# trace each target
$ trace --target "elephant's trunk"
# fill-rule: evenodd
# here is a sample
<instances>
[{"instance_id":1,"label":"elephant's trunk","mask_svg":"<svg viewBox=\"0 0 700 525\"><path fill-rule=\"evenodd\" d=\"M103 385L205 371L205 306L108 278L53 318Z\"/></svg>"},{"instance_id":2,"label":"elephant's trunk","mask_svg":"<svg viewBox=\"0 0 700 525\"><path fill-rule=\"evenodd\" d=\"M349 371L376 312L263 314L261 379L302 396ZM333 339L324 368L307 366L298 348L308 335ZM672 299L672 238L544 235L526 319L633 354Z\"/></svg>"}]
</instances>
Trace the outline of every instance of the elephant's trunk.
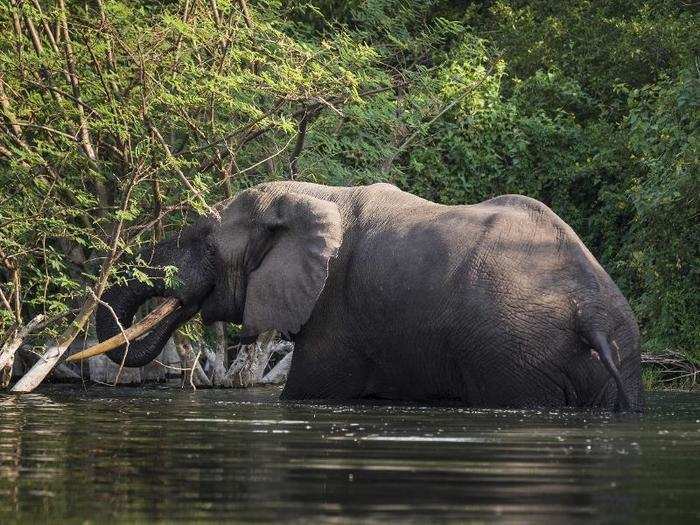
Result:
<instances>
[{"instance_id":1,"label":"elephant's trunk","mask_svg":"<svg viewBox=\"0 0 700 525\"><path fill-rule=\"evenodd\" d=\"M122 332L119 323L123 329L130 327L138 308L149 299L164 294L162 285L149 286L143 283L133 281L127 285L114 286L106 291L102 298L103 302L109 305L99 304L96 316L96 330L99 341L104 341ZM127 352L127 345L122 345L107 353L108 357L116 363L129 367L140 367L152 361L157 356L171 334L183 320L182 315L182 309L173 312L164 319L152 330L146 335L129 343Z\"/></svg>"},{"instance_id":2,"label":"elephant's trunk","mask_svg":"<svg viewBox=\"0 0 700 525\"><path fill-rule=\"evenodd\" d=\"M156 325L181 306L179 299L171 298L164 301L156 308L135 325L122 330L117 334L67 358L67 362L79 361L86 358L103 354L115 349L124 344L131 341L136 340L151 330Z\"/></svg>"},{"instance_id":3,"label":"elephant's trunk","mask_svg":"<svg viewBox=\"0 0 700 525\"><path fill-rule=\"evenodd\" d=\"M152 276L154 284L150 285L134 280L124 285L116 285L108 289L102 296L102 302L98 307L96 315L96 332L99 340L103 342L121 333L132 325L136 311L147 301L155 297L166 297L173 296L172 290L166 289L160 275ZM173 309L146 334L107 352L107 356L116 363L129 367L141 367L155 359L174 331L196 313L198 307L190 305Z\"/></svg>"},{"instance_id":4,"label":"elephant's trunk","mask_svg":"<svg viewBox=\"0 0 700 525\"><path fill-rule=\"evenodd\" d=\"M119 334L131 326L139 307L154 297L174 298L179 301L180 308L173 308L178 305L171 301L172 308L165 309L161 320L151 323L152 328L144 336L139 328L133 330L135 339L108 352L108 357L116 363L131 367L141 367L155 359L171 335L178 327L196 314L205 296L210 293L214 285L214 278L209 259L210 254L204 241L207 231L192 227L183 231L181 235L173 239L163 241L142 251L143 260L149 261L149 266L141 270L151 278L151 285L133 279L126 284L115 285L107 290L102 297L103 302L98 307L96 315L96 328L98 339L103 342ZM178 269L177 278L181 285L174 289L166 286L164 282L165 273L161 268L172 266ZM112 345L106 345L105 351Z\"/></svg>"}]
</instances>

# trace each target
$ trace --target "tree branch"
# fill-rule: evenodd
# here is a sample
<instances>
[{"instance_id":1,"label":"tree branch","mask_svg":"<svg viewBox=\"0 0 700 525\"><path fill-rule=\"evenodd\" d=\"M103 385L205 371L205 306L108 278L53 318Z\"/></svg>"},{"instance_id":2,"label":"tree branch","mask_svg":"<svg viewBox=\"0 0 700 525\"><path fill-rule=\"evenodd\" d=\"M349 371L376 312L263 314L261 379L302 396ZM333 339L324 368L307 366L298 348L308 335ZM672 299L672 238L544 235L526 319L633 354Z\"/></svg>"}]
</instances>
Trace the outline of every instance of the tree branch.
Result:
<instances>
[{"instance_id":1,"label":"tree branch","mask_svg":"<svg viewBox=\"0 0 700 525\"><path fill-rule=\"evenodd\" d=\"M218 212L211 208L199 191L195 188L176 164L175 159L168 145L157 128L147 118L147 125L154 134L161 146L170 164L185 186L198 198L205 209L214 217L219 217Z\"/></svg>"},{"instance_id":2,"label":"tree branch","mask_svg":"<svg viewBox=\"0 0 700 525\"><path fill-rule=\"evenodd\" d=\"M51 371L57 364L67 349L83 328L89 319L98 303L94 297L100 298L106 287L109 275L113 265L117 258L124 222L124 214L121 213L113 233L108 256L103 262L98 279L91 292L92 296L87 298L73 322L61 335L57 344L48 348L42 358L12 387L12 392L21 393L27 393L33 391ZM138 172L134 172L129 182L121 209L122 213L127 210L130 204L131 194L139 179Z\"/></svg>"},{"instance_id":3,"label":"tree branch","mask_svg":"<svg viewBox=\"0 0 700 525\"><path fill-rule=\"evenodd\" d=\"M311 118L313 112L309 111L304 113L303 117L299 121L297 137L296 143L290 159L290 175L292 179L298 175L298 159L303 149L305 140L308 123Z\"/></svg>"}]
</instances>

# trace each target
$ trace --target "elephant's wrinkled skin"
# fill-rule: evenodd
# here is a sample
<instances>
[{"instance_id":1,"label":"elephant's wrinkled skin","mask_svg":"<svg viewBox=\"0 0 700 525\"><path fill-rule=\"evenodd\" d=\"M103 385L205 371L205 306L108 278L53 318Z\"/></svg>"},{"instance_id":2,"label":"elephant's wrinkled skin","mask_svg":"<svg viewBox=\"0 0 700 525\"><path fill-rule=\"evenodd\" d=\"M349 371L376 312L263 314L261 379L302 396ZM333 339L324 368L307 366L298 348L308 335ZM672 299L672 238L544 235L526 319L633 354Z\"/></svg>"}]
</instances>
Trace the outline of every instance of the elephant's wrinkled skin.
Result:
<instances>
[{"instance_id":1,"label":"elephant's wrinkled skin","mask_svg":"<svg viewBox=\"0 0 700 525\"><path fill-rule=\"evenodd\" d=\"M140 366L154 358L173 329L200 310L206 323L223 320L244 324L243 340L251 340L264 330L276 328L294 339L296 347L284 399L350 399L368 397L413 400L456 400L470 407L592 407L641 410L643 405L638 327L624 296L570 227L541 202L523 196L505 195L475 205L449 206L435 204L386 184L349 188L295 182L275 182L257 186L218 206L222 221L206 218L148 252L154 265L177 265L182 285L174 290L137 284L111 288L104 297L127 326L139 305L153 295L180 297L184 306L145 338L132 343L126 358L126 366ZM119 332L110 312L101 306L96 320L100 340ZM120 363L124 349L116 349L109 356Z\"/></svg>"}]
</instances>

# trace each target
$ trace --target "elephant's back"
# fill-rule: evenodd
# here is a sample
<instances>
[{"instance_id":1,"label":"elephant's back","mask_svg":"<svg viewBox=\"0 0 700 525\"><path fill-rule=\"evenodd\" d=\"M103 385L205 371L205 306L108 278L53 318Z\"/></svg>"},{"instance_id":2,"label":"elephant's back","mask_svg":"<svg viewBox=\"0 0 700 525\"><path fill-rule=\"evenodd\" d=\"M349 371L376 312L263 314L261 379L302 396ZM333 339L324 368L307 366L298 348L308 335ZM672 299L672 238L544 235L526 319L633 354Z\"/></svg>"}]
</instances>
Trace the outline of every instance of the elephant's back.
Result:
<instances>
[{"instance_id":1,"label":"elephant's back","mask_svg":"<svg viewBox=\"0 0 700 525\"><path fill-rule=\"evenodd\" d=\"M471 324L487 324L496 320L506 326L512 334L522 333L524 337L532 336L533 328L542 338L559 336L569 339L576 335L580 325L605 319L611 331L622 325L630 333L636 332L636 323L626 300L612 280L572 229L548 207L532 198L507 194L476 205L444 206L422 201L410 201L411 207L389 206L373 217L372 228L359 227L350 249L354 251L350 273L352 285L359 283L365 293L372 293L390 311L400 311L403 317L421 325L437 328L454 323L453 312L471 312L464 318L479 319Z\"/></svg>"},{"instance_id":2,"label":"elephant's back","mask_svg":"<svg viewBox=\"0 0 700 525\"><path fill-rule=\"evenodd\" d=\"M482 229L483 240L475 251L482 256L491 252L499 253L499 257L493 260L495 266L515 277L519 276L544 290L555 288L570 293L582 288L588 290L617 289L613 281L573 229L552 210L540 201L521 195L503 195L478 204L465 207L472 221L477 221Z\"/></svg>"},{"instance_id":3,"label":"elephant's back","mask_svg":"<svg viewBox=\"0 0 700 525\"><path fill-rule=\"evenodd\" d=\"M612 279L569 225L543 203L521 195L505 195L466 208L471 220L479 224L482 237L465 264L465 275L468 281L488 283L496 296L516 302L525 295L541 305L550 304L561 310L557 317L567 322L566 315L573 316L576 324L586 323L591 318L608 318L611 331L614 324L629 323L636 325L628 303Z\"/></svg>"}]
</instances>

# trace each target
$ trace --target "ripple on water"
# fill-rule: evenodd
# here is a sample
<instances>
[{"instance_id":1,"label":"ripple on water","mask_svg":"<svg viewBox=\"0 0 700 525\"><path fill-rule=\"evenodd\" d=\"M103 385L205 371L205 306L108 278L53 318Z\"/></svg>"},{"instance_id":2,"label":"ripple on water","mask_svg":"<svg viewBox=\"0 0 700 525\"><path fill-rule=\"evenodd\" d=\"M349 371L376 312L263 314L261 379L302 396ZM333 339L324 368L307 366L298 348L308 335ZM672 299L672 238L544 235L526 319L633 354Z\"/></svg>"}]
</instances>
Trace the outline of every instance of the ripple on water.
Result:
<instances>
[{"instance_id":1,"label":"ripple on water","mask_svg":"<svg viewBox=\"0 0 700 525\"><path fill-rule=\"evenodd\" d=\"M97 520L127 521L158 520L322 521L355 518L369 521L484 520L541 521L547 519L613 521L690 521L700 519L696 498L700 488L700 394L666 393L650 395L647 415L631 416L563 410L484 410L443 407L280 403L277 388L188 392L170 388L122 389L52 386L28 397L0 396L0 521Z\"/></svg>"}]
</instances>

